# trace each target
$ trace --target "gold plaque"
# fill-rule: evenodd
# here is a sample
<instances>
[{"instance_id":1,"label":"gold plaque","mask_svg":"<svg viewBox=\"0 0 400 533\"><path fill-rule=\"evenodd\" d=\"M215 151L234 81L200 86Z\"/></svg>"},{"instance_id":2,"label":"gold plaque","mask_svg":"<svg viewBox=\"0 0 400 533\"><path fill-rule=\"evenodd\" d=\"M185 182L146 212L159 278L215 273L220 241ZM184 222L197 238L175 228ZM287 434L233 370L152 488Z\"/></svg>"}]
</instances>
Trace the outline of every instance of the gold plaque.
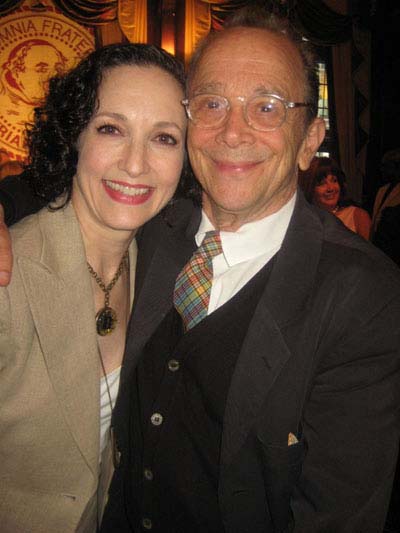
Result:
<instances>
[{"instance_id":1,"label":"gold plaque","mask_svg":"<svg viewBox=\"0 0 400 533\"><path fill-rule=\"evenodd\" d=\"M24 143L24 132L26 123L32 121L34 108L42 100L45 93L47 80L56 73L70 69L84 56L94 48L94 38L90 31L47 6L47 11L36 13L27 8L22 7L6 17L0 17L0 150L6 151L11 159L23 160L26 155Z\"/></svg>"}]
</instances>

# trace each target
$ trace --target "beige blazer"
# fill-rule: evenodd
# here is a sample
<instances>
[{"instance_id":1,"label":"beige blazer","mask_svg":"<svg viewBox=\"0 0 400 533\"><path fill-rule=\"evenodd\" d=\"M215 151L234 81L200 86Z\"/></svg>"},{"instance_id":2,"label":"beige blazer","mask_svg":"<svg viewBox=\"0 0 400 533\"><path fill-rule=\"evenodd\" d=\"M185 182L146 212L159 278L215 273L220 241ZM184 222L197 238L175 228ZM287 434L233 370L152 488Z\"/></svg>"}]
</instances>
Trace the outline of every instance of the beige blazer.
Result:
<instances>
[{"instance_id":1,"label":"beige blazer","mask_svg":"<svg viewBox=\"0 0 400 533\"><path fill-rule=\"evenodd\" d=\"M0 288L0 529L2 533L95 532L97 523L98 497L103 501L103 494L97 495L100 472L99 462L100 372L97 338L94 319L95 313L92 291L80 230L72 206L68 205L65 209L54 212L45 209L12 227L14 267L11 285L7 288ZM131 272L136 268L135 243L130 248ZM109 470L109 464L103 464L104 469Z\"/></svg>"}]
</instances>

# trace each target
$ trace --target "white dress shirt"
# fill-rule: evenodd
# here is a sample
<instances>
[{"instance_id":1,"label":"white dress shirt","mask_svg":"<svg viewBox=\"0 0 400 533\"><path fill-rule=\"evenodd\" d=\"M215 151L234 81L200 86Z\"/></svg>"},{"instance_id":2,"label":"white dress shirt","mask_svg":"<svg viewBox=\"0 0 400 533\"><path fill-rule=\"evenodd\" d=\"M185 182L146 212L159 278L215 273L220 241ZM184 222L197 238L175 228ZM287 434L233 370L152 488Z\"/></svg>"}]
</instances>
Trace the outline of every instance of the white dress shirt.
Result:
<instances>
[{"instance_id":1,"label":"white dress shirt","mask_svg":"<svg viewBox=\"0 0 400 533\"><path fill-rule=\"evenodd\" d=\"M235 295L280 249L293 212L296 198L296 193L279 211L262 219L245 224L234 232L220 231L223 253L213 258L213 279L208 314L212 313ZM203 210L200 225L195 237L196 243L200 246L206 232L216 230Z\"/></svg>"}]
</instances>

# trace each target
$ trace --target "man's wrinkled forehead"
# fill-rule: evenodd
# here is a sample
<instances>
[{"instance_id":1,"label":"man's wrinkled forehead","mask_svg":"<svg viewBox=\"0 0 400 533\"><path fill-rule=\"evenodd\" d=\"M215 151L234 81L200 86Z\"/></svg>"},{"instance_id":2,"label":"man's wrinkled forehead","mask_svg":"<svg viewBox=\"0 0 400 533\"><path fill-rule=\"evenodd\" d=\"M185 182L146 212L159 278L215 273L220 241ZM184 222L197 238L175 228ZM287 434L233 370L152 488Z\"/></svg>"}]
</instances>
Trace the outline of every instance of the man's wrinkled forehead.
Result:
<instances>
[{"instance_id":1,"label":"man's wrinkled forehead","mask_svg":"<svg viewBox=\"0 0 400 533\"><path fill-rule=\"evenodd\" d=\"M224 31L204 48L189 78L189 89L190 93L206 92L219 93L224 90L223 84L234 85L238 90L240 85L246 91L257 92L259 87L268 92L288 90L288 82L290 78L294 83L303 77L304 72L301 58L297 49L284 35L257 28L234 28ZM253 87L246 86L247 80L251 80Z\"/></svg>"}]
</instances>

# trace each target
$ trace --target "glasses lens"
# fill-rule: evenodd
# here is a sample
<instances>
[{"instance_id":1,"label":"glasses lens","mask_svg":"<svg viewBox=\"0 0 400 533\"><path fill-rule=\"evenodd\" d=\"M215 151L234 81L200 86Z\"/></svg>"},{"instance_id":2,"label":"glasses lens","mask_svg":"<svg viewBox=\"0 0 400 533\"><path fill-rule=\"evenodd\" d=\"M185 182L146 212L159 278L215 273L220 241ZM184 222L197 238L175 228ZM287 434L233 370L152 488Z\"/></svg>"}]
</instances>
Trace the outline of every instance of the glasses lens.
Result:
<instances>
[{"instance_id":1,"label":"glasses lens","mask_svg":"<svg viewBox=\"0 0 400 533\"><path fill-rule=\"evenodd\" d=\"M257 96L248 101L246 110L248 122L252 127L261 131L265 131L272 130L281 126L285 119L286 109L282 101L271 95L264 95L260 96Z\"/></svg>"},{"instance_id":2,"label":"glasses lens","mask_svg":"<svg viewBox=\"0 0 400 533\"><path fill-rule=\"evenodd\" d=\"M214 127L224 120L227 112L228 103L226 98L215 95L198 95L191 99L190 98L189 109L192 120L201 127Z\"/></svg>"}]
</instances>

